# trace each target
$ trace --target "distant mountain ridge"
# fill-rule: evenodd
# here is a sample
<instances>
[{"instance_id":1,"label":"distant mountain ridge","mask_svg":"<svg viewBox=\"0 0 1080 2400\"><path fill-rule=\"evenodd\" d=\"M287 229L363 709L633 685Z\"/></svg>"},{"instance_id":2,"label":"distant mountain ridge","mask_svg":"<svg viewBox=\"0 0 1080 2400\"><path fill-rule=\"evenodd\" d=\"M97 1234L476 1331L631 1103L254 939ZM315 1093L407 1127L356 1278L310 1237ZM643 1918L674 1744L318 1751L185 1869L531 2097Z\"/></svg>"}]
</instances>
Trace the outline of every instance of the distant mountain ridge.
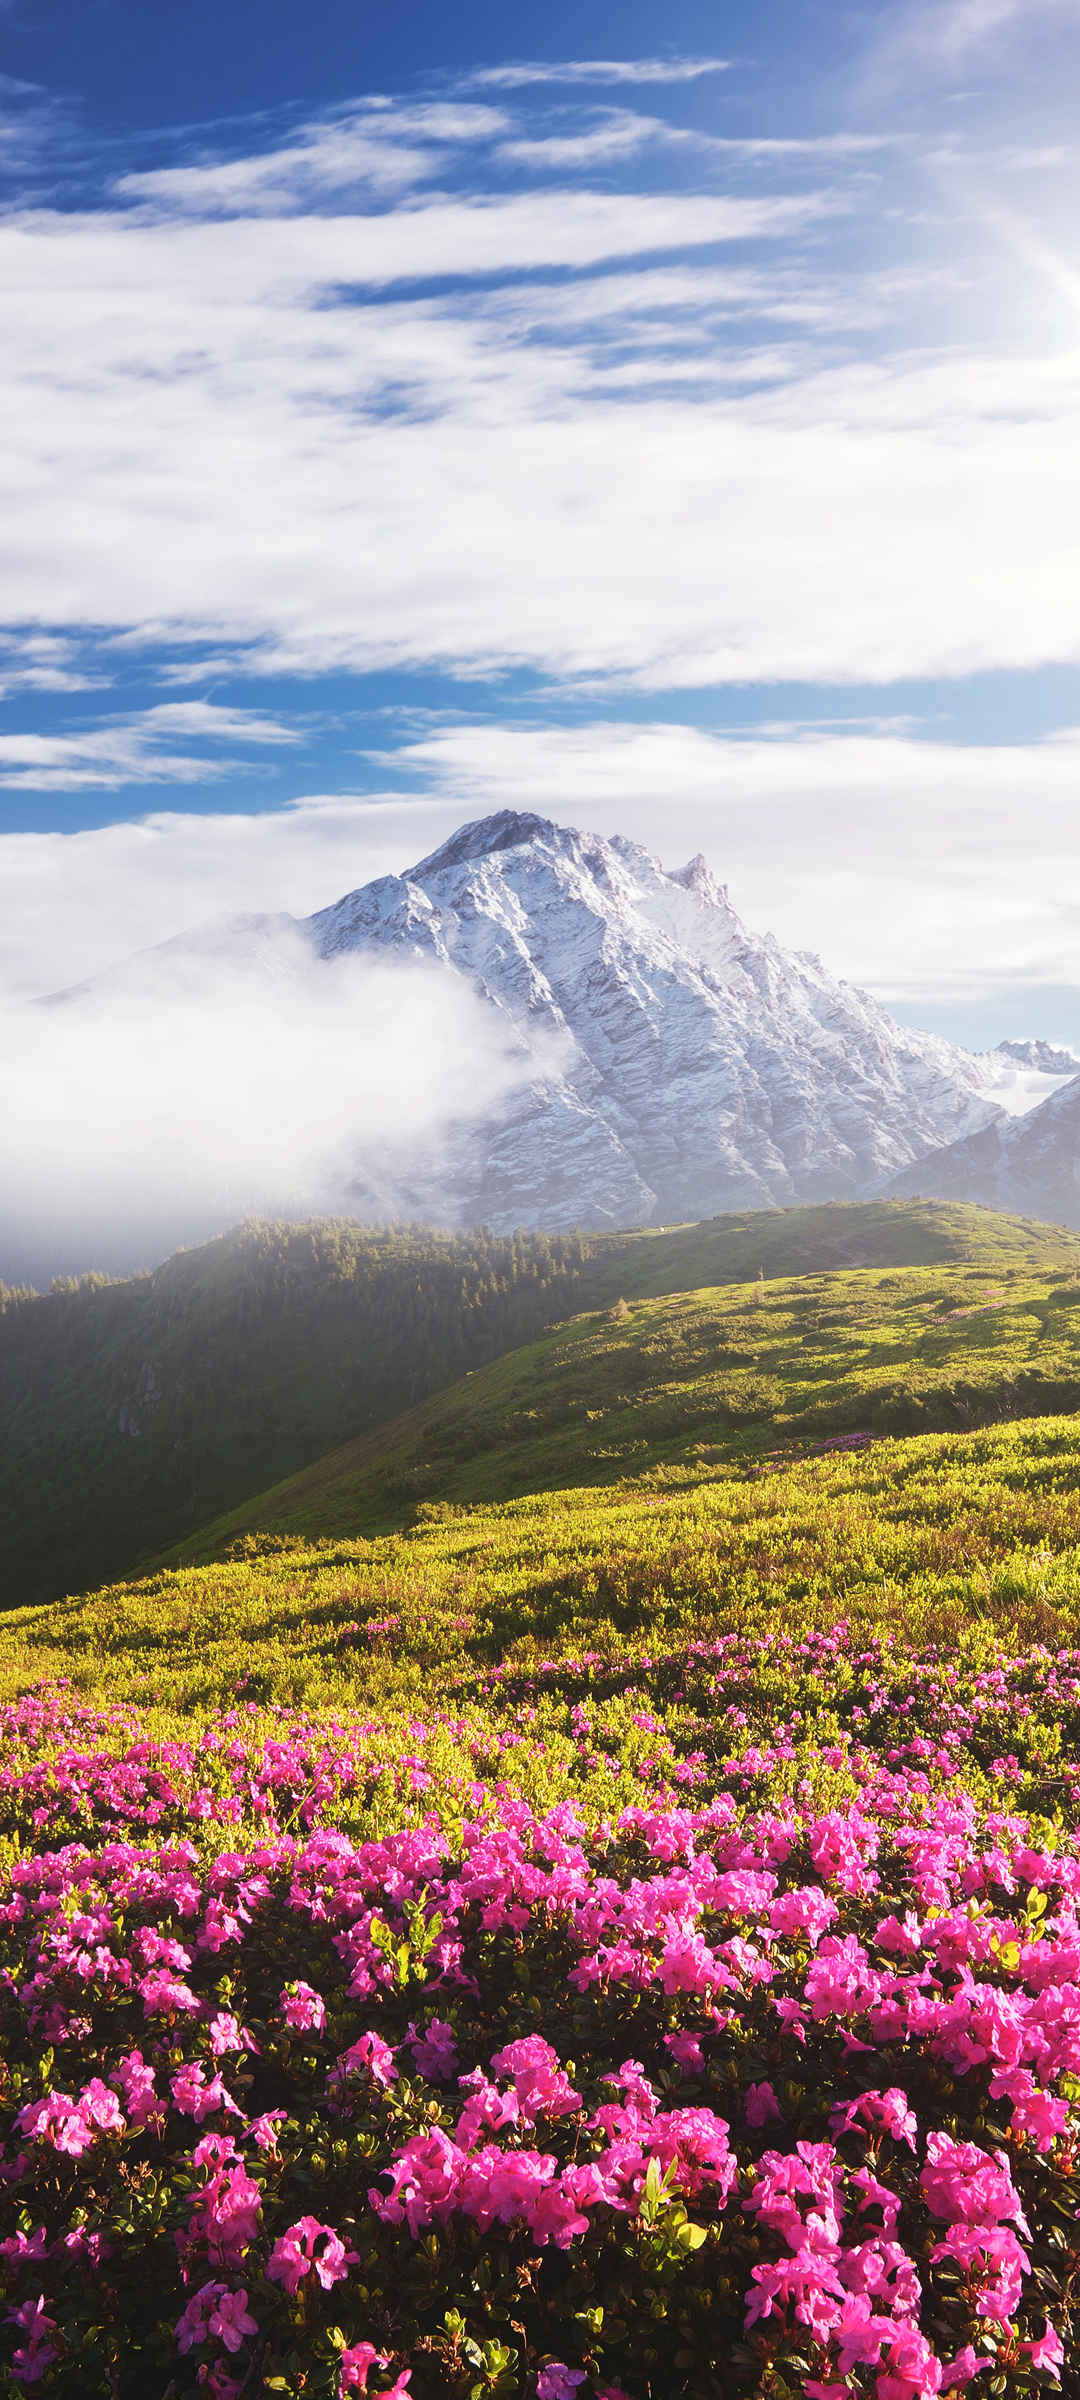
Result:
<instances>
[{"instance_id":1,"label":"distant mountain ridge","mask_svg":"<svg viewBox=\"0 0 1080 2400\"><path fill-rule=\"evenodd\" d=\"M1075 1228L1080 1227L1080 1071L1022 1119L1002 1117L930 1156L898 1177L891 1188L899 1196L915 1195L978 1203L997 1209L1016 1211Z\"/></svg>"}]
</instances>

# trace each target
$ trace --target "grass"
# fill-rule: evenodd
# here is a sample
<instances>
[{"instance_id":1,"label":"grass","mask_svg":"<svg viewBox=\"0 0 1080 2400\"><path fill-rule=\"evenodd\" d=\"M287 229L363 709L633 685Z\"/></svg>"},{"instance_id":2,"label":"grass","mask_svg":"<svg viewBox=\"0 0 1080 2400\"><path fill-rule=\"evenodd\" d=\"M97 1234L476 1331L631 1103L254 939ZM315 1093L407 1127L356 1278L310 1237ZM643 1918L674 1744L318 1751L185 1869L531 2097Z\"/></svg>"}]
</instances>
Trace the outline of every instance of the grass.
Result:
<instances>
[{"instance_id":1,"label":"grass","mask_svg":"<svg viewBox=\"0 0 1080 2400\"><path fill-rule=\"evenodd\" d=\"M141 1703L151 1722L197 1717L224 1703L385 1712L477 1703L488 1668L585 1650L614 1661L648 1660L661 1645L778 1622L826 1627L847 1619L856 1638L885 1630L906 1642L975 1642L1007 1632L1020 1643L1074 1641L1080 1634L1080 1423L1052 1418L953 1434L887 1439L865 1453L821 1456L672 1490L573 1488L431 1518L406 1535L312 1543L297 1539L198 1567L177 1568L76 1601L12 1613L4 1622L0 1699L62 1675L80 1695Z\"/></svg>"},{"instance_id":2,"label":"grass","mask_svg":"<svg viewBox=\"0 0 1080 2400\"><path fill-rule=\"evenodd\" d=\"M0 1606L51 1598L135 1572L263 1488L306 1469L340 1444L372 1435L465 1373L515 1351L573 1313L746 1282L855 1267L881 1270L966 1263L973 1271L1080 1274L1080 1237L1029 1221L929 1202L884 1201L719 1217L700 1225L622 1235L451 1234L421 1227L364 1228L345 1223L245 1226L148 1274L113 1283L88 1278L39 1296L0 1291ZM574 1443L566 1443L548 1477L574 1473Z\"/></svg>"},{"instance_id":3,"label":"grass","mask_svg":"<svg viewBox=\"0 0 1080 2400\"><path fill-rule=\"evenodd\" d=\"M1080 1407L1080 1281L1020 1265L947 1265L823 1274L643 1299L579 1317L468 1377L374 1436L347 1446L223 1517L171 1554L177 1560L214 1557L246 1531L275 1531L315 1538L399 1529L432 1502L481 1507L535 1491L671 1476L704 1481L738 1471L778 1444L805 1447L833 1439L941 1429Z\"/></svg>"}]
</instances>

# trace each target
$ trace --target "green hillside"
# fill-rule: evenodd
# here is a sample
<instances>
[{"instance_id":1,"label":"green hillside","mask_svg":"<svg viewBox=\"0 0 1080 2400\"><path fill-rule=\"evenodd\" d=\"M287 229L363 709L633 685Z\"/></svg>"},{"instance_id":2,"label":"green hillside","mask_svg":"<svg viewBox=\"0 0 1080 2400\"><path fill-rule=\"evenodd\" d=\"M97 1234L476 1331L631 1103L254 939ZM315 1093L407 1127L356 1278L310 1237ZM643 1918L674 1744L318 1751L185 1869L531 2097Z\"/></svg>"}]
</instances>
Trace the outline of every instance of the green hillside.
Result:
<instances>
[{"instance_id":1,"label":"green hillside","mask_svg":"<svg viewBox=\"0 0 1080 2400\"><path fill-rule=\"evenodd\" d=\"M178 1254L155 1272L112 1283L98 1277L56 1286L45 1296L0 1292L0 1592L5 1603L56 1596L128 1570L263 1481L287 1474L349 1433L372 1427L471 1366L526 1338L573 1305L586 1249L575 1237L452 1235L419 1226L375 1228L323 1221L301 1226L250 1224L196 1250Z\"/></svg>"},{"instance_id":2,"label":"green hillside","mask_svg":"<svg viewBox=\"0 0 1080 2400\"><path fill-rule=\"evenodd\" d=\"M304 1709L486 1707L482 1671L554 1651L572 1661L584 1648L623 1674L665 1642L745 1629L778 1615L781 1624L830 1626L842 1616L859 1633L978 1644L980 1625L1044 1642L1080 1639L1080 1420L1063 1416L958 1433L886 1438L868 1451L798 1459L756 1472L654 1489L649 1482L612 1489L580 1486L435 1516L398 1535L308 1542L298 1537L204 1565L178 1567L86 1597L8 1615L0 1649L0 1698L62 1675L74 1692L136 1702L196 1727L202 1710L238 1701Z\"/></svg>"},{"instance_id":3,"label":"green hillside","mask_svg":"<svg viewBox=\"0 0 1080 2400\"><path fill-rule=\"evenodd\" d=\"M133 1571L256 1493L399 1417L399 1413L577 1313L645 1299L845 1267L893 1269L962 1261L986 1275L1080 1273L1080 1236L977 1209L915 1201L826 1206L720 1217L696 1226L615 1236L453 1235L415 1226L366 1229L347 1224L249 1225L144 1275L113 1283L91 1277L40 1296L0 1291L0 1594L7 1605L48 1598ZM624 1455L635 1466L688 1428L688 1406L712 1426L719 1405L685 1388L708 1380L710 1331L696 1367L695 1330L639 1318L626 1348L630 1378L680 1385L675 1423L664 1431L661 1393L644 1429L630 1412L603 1437L580 1420L545 1426L539 1461L543 1481L610 1474ZM366 1486L348 1501L380 1516L430 1488L422 1442L401 1468L414 1481L395 1493ZM601 1369L599 1398L587 1397L595 1366L585 1357L580 1405L619 1418ZM752 1324L734 1343L754 1353L754 1375L785 1376L786 1335L777 1368L758 1352ZM503 1482L454 1482L464 1495L522 1488L520 1471L509 1462ZM494 1388L493 1410L519 1410L514 1376ZM483 1432L488 1449L513 1447L504 1427ZM674 1344L671 1372L649 1342L668 1343ZM538 1425L526 1420L520 1437L532 1445ZM745 1375L734 1404L746 1415ZM547 1408L548 1369L537 1364Z\"/></svg>"},{"instance_id":4,"label":"green hillside","mask_svg":"<svg viewBox=\"0 0 1080 2400\"><path fill-rule=\"evenodd\" d=\"M632 1301L577 1317L467 1378L366 1440L346 1446L222 1519L176 1551L180 1558L214 1557L243 1533L297 1533L314 1539L398 1527L432 1504L480 1505L539 1490L648 1477L655 1483L728 1476L770 1451L985 1423L999 1418L1080 1409L1080 1280L1014 1266L944 1266L818 1274Z\"/></svg>"}]
</instances>

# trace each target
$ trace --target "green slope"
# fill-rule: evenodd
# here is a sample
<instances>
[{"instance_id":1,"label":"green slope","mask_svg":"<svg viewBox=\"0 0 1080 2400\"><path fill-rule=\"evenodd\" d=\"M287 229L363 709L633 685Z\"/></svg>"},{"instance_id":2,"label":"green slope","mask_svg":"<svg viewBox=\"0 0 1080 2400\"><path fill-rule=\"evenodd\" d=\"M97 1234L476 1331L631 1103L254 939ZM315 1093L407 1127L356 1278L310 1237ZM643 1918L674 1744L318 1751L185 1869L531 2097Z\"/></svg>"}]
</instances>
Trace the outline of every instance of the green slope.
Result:
<instances>
[{"instance_id":1,"label":"green slope","mask_svg":"<svg viewBox=\"0 0 1080 2400\"><path fill-rule=\"evenodd\" d=\"M611 1237L452 1235L416 1226L370 1230L347 1224L252 1225L117 1284L91 1278L38 1296L0 1292L0 1598L9 1605L56 1596L133 1570L223 1512L243 1510L250 1493L316 1463L334 1446L367 1435L465 1373L517 1348L572 1313L668 1294L846 1266L901 1267L964 1260L987 1271L1080 1272L1080 1237L988 1211L933 1203L886 1201L726 1216L695 1226ZM576 1453L602 1446L583 1417L561 1445L546 1428L546 1479L594 1472ZM405 1464L413 1483L403 1492L377 1494L377 1514L427 1491L425 1455ZM632 1420L610 1438L664 1451L658 1422L643 1433Z\"/></svg>"},{"instance_id":2,"label":"green slope","mask_svg":"<svg viewBox=\"0 0 1080 2400\"><path fill-rule=\"evenodd\" d=\"M318 1221L303 1226L252 1224L167 1262L153 1274L56 1286L45 1297L0 1293L0 1596L7 1605L89 1586L132 1568L260 1483L287 1474L347 1435L376 1425L469 1367L526 1338L572 1306L587 1249L576 1237L461 1235L415 1226L372 1229Z\"/></svg>"},{"instance_id":3,"label":"green slope","mask_svg":"<svg viewBox=\"0 0 1080 2400\"><path fill-rule=\"evenodd\" d=\"M1080 1286L1075 1269L946 1264L826 1273L627 1301L577 1317L453 1386L366 1440L348 1445L220 1519L174 1553L177 1558L213 1558L245 1535L299 1535L312 1539L392 1530L441 1505L482 1506L541 1491L646 1478L655 1486L729 1477L771 1452L819 1447L1080 1408Z\"/></svg>"},{"instance_id":4,"label":"green slope","mask_svg":"<svg viewBox=\"0 0 1080 2400\"><path fill-rule=\"evenodd\" d=\"M571 1488L449 1515L388 1538L286 1543L270 1552L170 1570L81 1599L11 1613L0 1644L0 1699L63 1675L78 1693L141 1704L151 1723L192 1739L201 1711L223 1704L250 1715L253 1732L261 1706L315 1711L447 1708L447 1752L453 1748L455 1712L489 1706L488 1671L562 1655L547 1685L554 1705L613 1676L633 1708L635 1661L646 1689L663 1673L669 1646L768 1624L778 1611L786 1628L850 1621L855 1648L865 1632L967 1647L1004 1629L1015 1645L1080 1639L1080 1422L1050 1417L962 1433L886 1439L867 1452L798 1459L765 1471L658 1491L646 1483L610 1490ZM288 1716L264 1728L280 1736Z\"/></svg>"}]
</instances>

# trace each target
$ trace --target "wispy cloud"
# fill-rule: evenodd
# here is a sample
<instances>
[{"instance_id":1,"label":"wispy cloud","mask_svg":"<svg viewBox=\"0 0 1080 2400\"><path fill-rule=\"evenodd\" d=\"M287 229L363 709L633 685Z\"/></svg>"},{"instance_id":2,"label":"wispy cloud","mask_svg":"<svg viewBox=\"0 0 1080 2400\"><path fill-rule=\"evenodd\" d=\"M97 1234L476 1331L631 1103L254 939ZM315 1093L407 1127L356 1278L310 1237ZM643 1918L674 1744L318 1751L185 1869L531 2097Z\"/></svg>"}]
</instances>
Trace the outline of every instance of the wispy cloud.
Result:
<instances>
[{"instance_id":1,"label":"wispy cloud","mask_svg":"<svg viewBox=\"0 0 1080 2400\"><path fill-rule=\"evenodd\" d=\"M316 205L353 190L386 198L431 178L442 170L449 149L491 141L507 129L508 119L497 109L461 101L397 107L362 104L300 128L295 138L264 153L175 166L121 176L114 187L121 198L199 215L278 214L284 209Z\"/></svg>"},{"instance_id":2,"label":"wispy cloud","mask_svg":"<svg viewBox=\"0 0 1080 2400\"><path fill-rule=\"evenodd\" d=\"M65 693L91 689L102 680L101 676L88 673L81 664L79 646L68 638L52 633L0 636L0 699L13 692Z\"/></svg>"},{"instance_id":3,"label":"wispy cloud","mask_svg":"<svg viewBox=\"0 0 1080 2400\"><path fill-rule=\"evenodd\" d=\"M606 111L602 121L572 134L543 134L533 137L518 137L500 142L496 154L499 161L554 171L570 168L587 169L630 157L652 143L678 138L678 131L660 120L625 111Z\"/></svg>"},{"instance_id":4,"label":"wispy cloud","mask_svg":"<svg viewBox=\"0 0 1080 2400\"><path fill-rule=\"evenodd\" d=\"M46 792L152 783L202 783L222 770L198 748L171 749L172 742L265 746L291 745L301 738L297 729L254 711L224 707L204 701L162 703L134 717L117 717L70 734L0 733L0 788Z\"/></svg>"},{"instance_id":5,"label":"wispy cloud","mask_svg":"<svg viewBox=\"0 0 1080 2400\"><path fill-rule=\"evenodd\" d=\"M508 62L477 70L463 80L466 85L509 90L542 85L677 85L729 70L732 62L724 57L684 57L607 60Z\"/></svg>"}]
</instances>

